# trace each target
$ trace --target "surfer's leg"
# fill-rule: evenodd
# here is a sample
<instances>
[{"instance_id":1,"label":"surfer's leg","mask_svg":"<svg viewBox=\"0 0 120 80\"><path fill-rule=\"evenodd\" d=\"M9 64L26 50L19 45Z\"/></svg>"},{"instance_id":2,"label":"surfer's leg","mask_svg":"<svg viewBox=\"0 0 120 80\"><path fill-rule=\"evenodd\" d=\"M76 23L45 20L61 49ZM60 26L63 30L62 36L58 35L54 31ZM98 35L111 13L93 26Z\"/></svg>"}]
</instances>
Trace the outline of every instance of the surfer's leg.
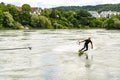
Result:
<instances>
[{"instance_id":1,"label":"surfer's leg","mask_svg":"<svg viewBox=\"0 0 120 80\"><path fill-rule=\"evenodd\" d=\"M83 51L81 50L85 49L85 43L84 46L80 51Z\"/></svg>"},{"instance_id":2,"label":"surfer's leg","mask_svg":"<svg viewBox=\"0 0 120 80\"><path fill-rule=\"evenodd\" d=\"M84 51L84 52L88 50L88 45L85 45L85 49L86 48Z\"/></svg>"}]
</instances>

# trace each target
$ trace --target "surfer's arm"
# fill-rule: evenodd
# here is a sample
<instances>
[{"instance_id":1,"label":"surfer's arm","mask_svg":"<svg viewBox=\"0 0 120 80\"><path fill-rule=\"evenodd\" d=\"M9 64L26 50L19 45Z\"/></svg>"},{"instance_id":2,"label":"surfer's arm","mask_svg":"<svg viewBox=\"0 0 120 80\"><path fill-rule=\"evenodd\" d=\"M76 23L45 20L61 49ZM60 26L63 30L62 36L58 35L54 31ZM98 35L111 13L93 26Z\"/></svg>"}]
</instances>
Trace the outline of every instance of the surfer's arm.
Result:
<instances>
[{"instance_id":1,"label":"surfer's arm","mask_svg":"<svg viewBox=\"0 0 120 80\"><path fill-rule=\"evenodd\" d=\"M79 44L83 42L85 42L85 40L81 41L79 41Z\"/></svg>"},{"instance_id":2,"label":"surfer's arm","mask_svg":"<svg viewBox=\"0 0 120 80\"><path fill-rule=\"evenodd\" d=\"M91 49L93 49L93 45L91 40L90 44L91 42Z\"/></svg>"}]
</instances>

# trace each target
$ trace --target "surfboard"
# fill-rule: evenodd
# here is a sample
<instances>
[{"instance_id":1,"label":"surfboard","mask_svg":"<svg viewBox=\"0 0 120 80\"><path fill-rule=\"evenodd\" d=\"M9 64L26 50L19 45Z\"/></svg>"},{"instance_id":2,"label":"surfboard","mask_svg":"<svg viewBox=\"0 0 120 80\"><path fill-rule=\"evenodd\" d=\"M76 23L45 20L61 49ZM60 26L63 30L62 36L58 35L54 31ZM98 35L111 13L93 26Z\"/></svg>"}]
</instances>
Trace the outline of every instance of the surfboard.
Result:
<instances>
[{"instance_id":1,"label":"surfboard","mask_svg":"<svg viewBox=\"0 0 120 80\"><path fill-rule=\"evenodd\" d=\"M85 54L87 60L88 58L88 57L87 53L84 52L80 50L79 49L78 54L79 56L83 56L81 55Z\"/></svg>"},{"instance_id":2,"label":"surfboard","mask_svg":"<svg viewBox=\"0 0 120 80\"><path fill-rule=\"evenodd\" d=\"M78 52L79 54L77 55L81 56L85 53L84 52L80 50Z\"/></svg>"}]
</instances>

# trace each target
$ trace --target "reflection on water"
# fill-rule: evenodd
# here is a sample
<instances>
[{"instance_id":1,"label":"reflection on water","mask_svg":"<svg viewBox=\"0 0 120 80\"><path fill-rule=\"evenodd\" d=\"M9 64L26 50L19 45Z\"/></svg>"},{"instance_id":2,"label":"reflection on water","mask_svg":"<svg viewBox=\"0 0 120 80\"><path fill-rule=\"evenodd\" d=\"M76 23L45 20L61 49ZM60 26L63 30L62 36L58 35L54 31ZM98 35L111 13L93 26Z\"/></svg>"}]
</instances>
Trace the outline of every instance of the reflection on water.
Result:
<instances>
[{"instance_id":1,"label":"reflection on water","mask_svg":"<svg viewBox=\"0 0 120 80\"><path fill-rule=\"evenodd\" d=\"M107 30L98 29L94 30L95 29L91 30L33 30L21 31L17 30L11 31L13 30L5 31L1 31L0 34L0 49L7 48L19 48L31 46L33 50L24 49L23 51L22 49L5 51L0 51L0 80L120 80L120 53L119 55L120 49L120 43L119 45L120 37L120 31L115 30L111 30L107 31ZM78 55L78 50L83 47L83 44L79 45L78 44L78 40L82 40L87 38L87 37L91 36L94 44L94 48L93 50L89 49L89 51L85 52L88 54L89 58L87 61L85 56L86 55L84 55L80 57Z\"/></svg>"}]
</instances>

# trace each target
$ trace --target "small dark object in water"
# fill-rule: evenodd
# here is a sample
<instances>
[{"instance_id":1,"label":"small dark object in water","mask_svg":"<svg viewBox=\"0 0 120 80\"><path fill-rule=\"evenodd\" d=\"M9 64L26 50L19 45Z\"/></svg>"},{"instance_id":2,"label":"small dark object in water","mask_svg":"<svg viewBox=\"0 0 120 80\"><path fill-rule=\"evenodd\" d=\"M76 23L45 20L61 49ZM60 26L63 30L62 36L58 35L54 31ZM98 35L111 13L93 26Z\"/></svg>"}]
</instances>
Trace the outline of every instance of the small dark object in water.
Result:
<instances>
[{"instance_id":1,"label":"small dark object in water","mask_svg":"<svg viewBox=\"0 0 120 80\"><path fill-rule=\"evenodd\" d=\"M32 51L32 47L28 47L30 51L31 49Z\"/></svg>"},{"instance_id":2,"label":"small dark object in water","mask_svg":"<svg viewBox=\"0 0 120 80\"><path fill-rule=\"evenodd\" d=\"M0 51L7 50L16 50L23 49L27 49L32 50L32 47L24 47L22 48L10 48L4 49L0 49Z\"/></svg>"}]
</instances>

